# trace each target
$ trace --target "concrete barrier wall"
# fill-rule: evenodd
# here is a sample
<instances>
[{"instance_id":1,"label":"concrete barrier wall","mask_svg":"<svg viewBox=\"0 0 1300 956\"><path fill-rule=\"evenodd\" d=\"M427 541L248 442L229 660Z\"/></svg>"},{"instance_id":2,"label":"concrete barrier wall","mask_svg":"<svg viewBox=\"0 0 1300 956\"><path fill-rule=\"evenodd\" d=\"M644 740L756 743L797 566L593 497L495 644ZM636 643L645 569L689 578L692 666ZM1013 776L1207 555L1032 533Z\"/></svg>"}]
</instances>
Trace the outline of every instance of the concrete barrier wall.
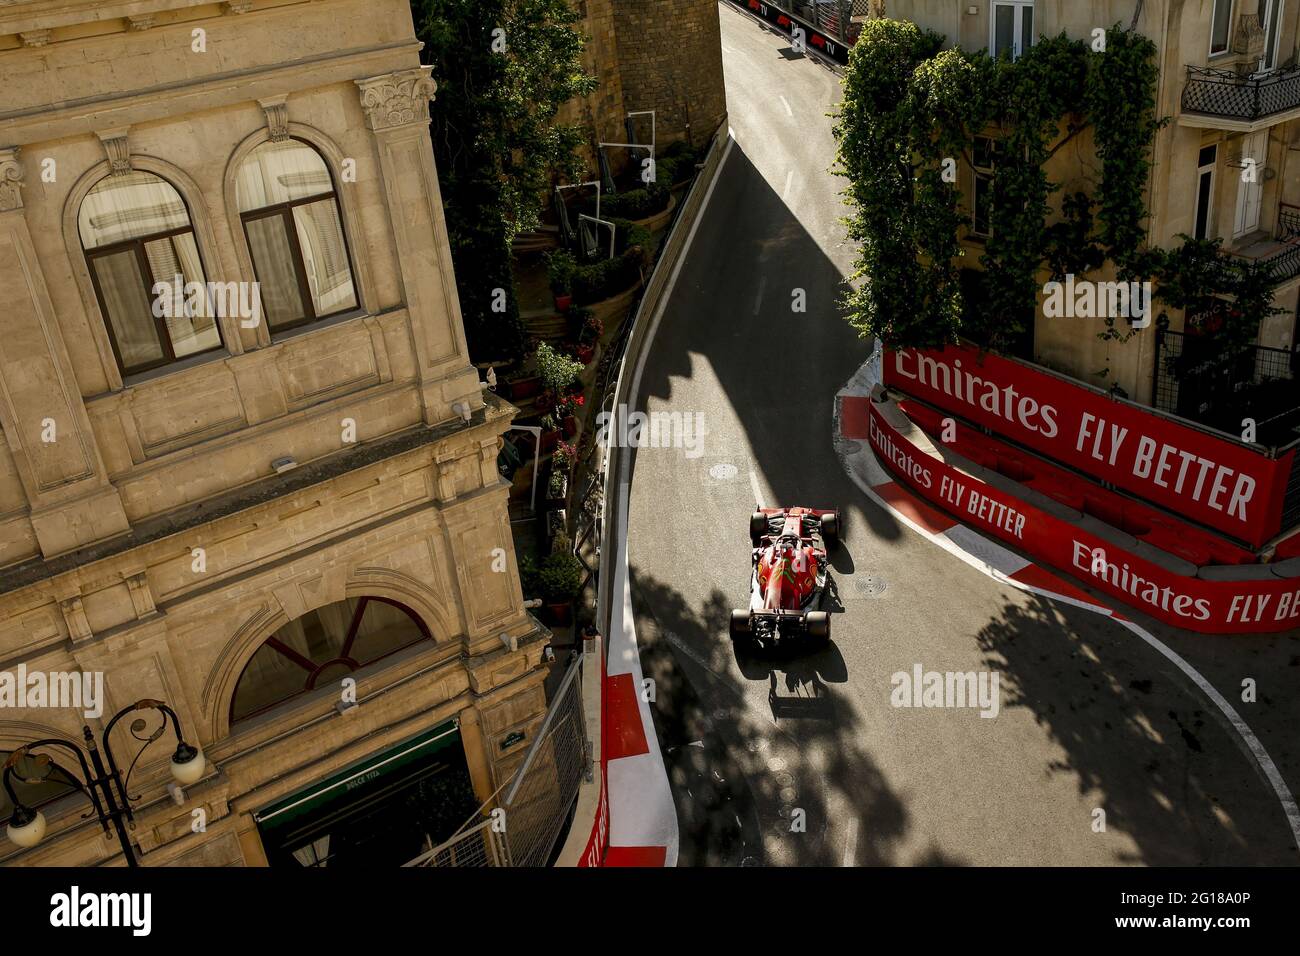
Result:
<instances>
[{"instance_id":1,"label":"concrete barrier wall","mask_svg":"<svg viewBox=\"0 0 1300 956\"><path fill-rule=\"evenodd\" d=\"M588 737L594 744L595 771L591 780L580 787L575 814L568 837L557 860L556 866L596 866L603 865L612 827L607 768L608 752L603 743L610 731L609 720L639 719L639 711L621 708L611 715L607 708L605 656L609 645L586 649L583 678L583 698ZM677 218L664 243L635 314L614 390L614 407L630 406L633 374L644 348L648 347L653 319L670 291L672 281L712 181L718 174L729 137L724 118ZM627 577L618 573L618 565L627 560L623 545L627 485L631 478L632 448L607 448L605 452L601 534L601 562L597 593L596 625L607 642L612 628L614 602L626 603ZM646 726L640 732L653 736L653 726Z\"/></svg>"}]
</instances>

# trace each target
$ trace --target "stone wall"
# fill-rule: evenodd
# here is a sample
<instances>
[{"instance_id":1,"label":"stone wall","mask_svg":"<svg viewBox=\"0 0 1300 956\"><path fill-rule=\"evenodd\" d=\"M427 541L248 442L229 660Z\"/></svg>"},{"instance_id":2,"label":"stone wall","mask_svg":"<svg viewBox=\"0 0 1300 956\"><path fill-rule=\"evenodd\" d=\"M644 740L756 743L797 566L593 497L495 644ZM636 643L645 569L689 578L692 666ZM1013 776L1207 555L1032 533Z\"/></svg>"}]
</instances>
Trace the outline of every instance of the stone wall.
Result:
<instances>
[{"instance_id":1,"label":"stone wall","mask_svg":"<svg viewBox=\"0 0 1300 956\"><path fill-rule=\"evenodd\" d=\"M653 4L635 0L613 0L614 20L619 46L619 67L622 80L624 108L628 111L655 110L659 146L689 138L695 146L705 144L727 113L721 51L719 13L716 0L662 0Z\"/></svg>"},{"instance_id":2,"label":"stone wall","mask_svg":"<svg viewBox=\"0 0 1300 956\"><path fill-rule=\"evenodd\" d=\"M626 113L632 111L656 110L656 131L659 148L688 136L696 146L705 145L726 114L717 0L663 0L649 4L641 0L574 0L582 19L577 26L589 37L585 57L587 68L599 81L598 90L581 101L567 105L560 115L561 121L581 123L594 131L590 147L597 142L627 142ZM610 163L617 171L625 160L624 150L609 150Z\"/></svg>"}]
</instances>

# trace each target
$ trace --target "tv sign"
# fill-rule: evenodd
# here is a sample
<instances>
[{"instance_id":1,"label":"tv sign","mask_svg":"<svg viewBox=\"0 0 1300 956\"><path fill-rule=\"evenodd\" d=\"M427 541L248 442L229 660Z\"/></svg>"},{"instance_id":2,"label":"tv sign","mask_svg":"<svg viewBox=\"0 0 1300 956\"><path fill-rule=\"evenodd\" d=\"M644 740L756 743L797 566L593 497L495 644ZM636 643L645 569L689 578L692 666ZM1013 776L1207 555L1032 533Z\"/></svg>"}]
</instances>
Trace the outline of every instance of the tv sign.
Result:
<instances>
[{"instance_id":1,"label":"tv sign","mask_svg":"<svg viewBox=\"0 0 1300 956\"><path fill-rule=\"evenodd\" d=\"M849 49L846 45L778 7L760 0L730 0L735 4L768 22L791 37L793 45L798 52L805 52L810 47L838 63L847 65Z\"/></svg>"}]
</instances>

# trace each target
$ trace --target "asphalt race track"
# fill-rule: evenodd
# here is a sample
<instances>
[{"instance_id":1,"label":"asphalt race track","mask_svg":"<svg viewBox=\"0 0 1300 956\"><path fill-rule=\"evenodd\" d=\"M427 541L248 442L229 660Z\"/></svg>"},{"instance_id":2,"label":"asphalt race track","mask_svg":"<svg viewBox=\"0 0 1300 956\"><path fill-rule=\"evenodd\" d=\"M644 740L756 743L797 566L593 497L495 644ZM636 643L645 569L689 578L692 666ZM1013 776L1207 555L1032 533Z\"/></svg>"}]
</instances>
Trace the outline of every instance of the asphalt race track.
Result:
<instances>
[{"instance_id":1,"label":"asphalt race track","mask_svg":"<svg viewBox=\"0 0 1300 956\"><path fill-rule=\"evenodd\" d=\"M1105 865L1296 864L1300 858L1279 801L1236 735L1201 692L1158 653L1106 618L1003 585L932 545L866 498L844 473L831 443L834 396L869 354L835 308L853 257L844 241L829 112L839 97L837 76L725 3L720 16L733 142L651 346L640 387L643 410L701 415L707 431L697 447L640 448L631 487L629 558L644 672L655 680L654 715L678 810L682 865ZM748 516L757 497L764 505L839 506L846 526L846 544L832 559L841 612L832 616L832 647L820 653L738 658L727 636L727 612L748 602ZM1298 787L1294 691L1300 679L1300 643L1295 636L1211 638L1168 631L1143 620L1233 701L1276 761L1293 793ZM989 720L976 709L892 708L891 674L925 671L997 671L1001 683L1000 710ZM1259 702L1239 704L1244 677L1259 681ZM791 310L799 289L806 294L807 312Z\"/></svg>"}]
</instances>

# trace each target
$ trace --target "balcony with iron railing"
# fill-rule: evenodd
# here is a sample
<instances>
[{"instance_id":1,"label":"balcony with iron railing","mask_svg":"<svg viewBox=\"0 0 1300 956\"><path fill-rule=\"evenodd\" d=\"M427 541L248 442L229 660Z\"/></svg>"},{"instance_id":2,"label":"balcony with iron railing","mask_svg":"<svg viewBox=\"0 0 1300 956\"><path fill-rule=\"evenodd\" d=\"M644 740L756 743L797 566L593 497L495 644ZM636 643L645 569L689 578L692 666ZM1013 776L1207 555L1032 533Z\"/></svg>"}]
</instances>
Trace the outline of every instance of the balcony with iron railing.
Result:
<instances>
[{"instance_id":1,"label":"balcony with iron railing","mask_svg":"<svg viewBox=\"0 0 1300 956\"><path fill-rule=\"evenodd\" d=\"M1233 249L1227 250L1230 255L1236 258L1261 264L1267 267L1273 284L1280 284L1300 275L1300 207L1289 203L1278 203L1277 226L1271 236L1266 235Z\"/></svg>"},{"instance_id":2,"label":"balcony with iron railing","mask_svg":"<svg viewBox=\"0 0 1300 956\"><path fill-rule=\"evenodd\" d=\"M1300 67L1293 66L1263 74L1243 75L1230 70L1188 66L1187 80L1183 91L1181 107L1184 114L1195 114L1242 122L1253 122L1300 109Z\"/></svg>"}]
</instances>

